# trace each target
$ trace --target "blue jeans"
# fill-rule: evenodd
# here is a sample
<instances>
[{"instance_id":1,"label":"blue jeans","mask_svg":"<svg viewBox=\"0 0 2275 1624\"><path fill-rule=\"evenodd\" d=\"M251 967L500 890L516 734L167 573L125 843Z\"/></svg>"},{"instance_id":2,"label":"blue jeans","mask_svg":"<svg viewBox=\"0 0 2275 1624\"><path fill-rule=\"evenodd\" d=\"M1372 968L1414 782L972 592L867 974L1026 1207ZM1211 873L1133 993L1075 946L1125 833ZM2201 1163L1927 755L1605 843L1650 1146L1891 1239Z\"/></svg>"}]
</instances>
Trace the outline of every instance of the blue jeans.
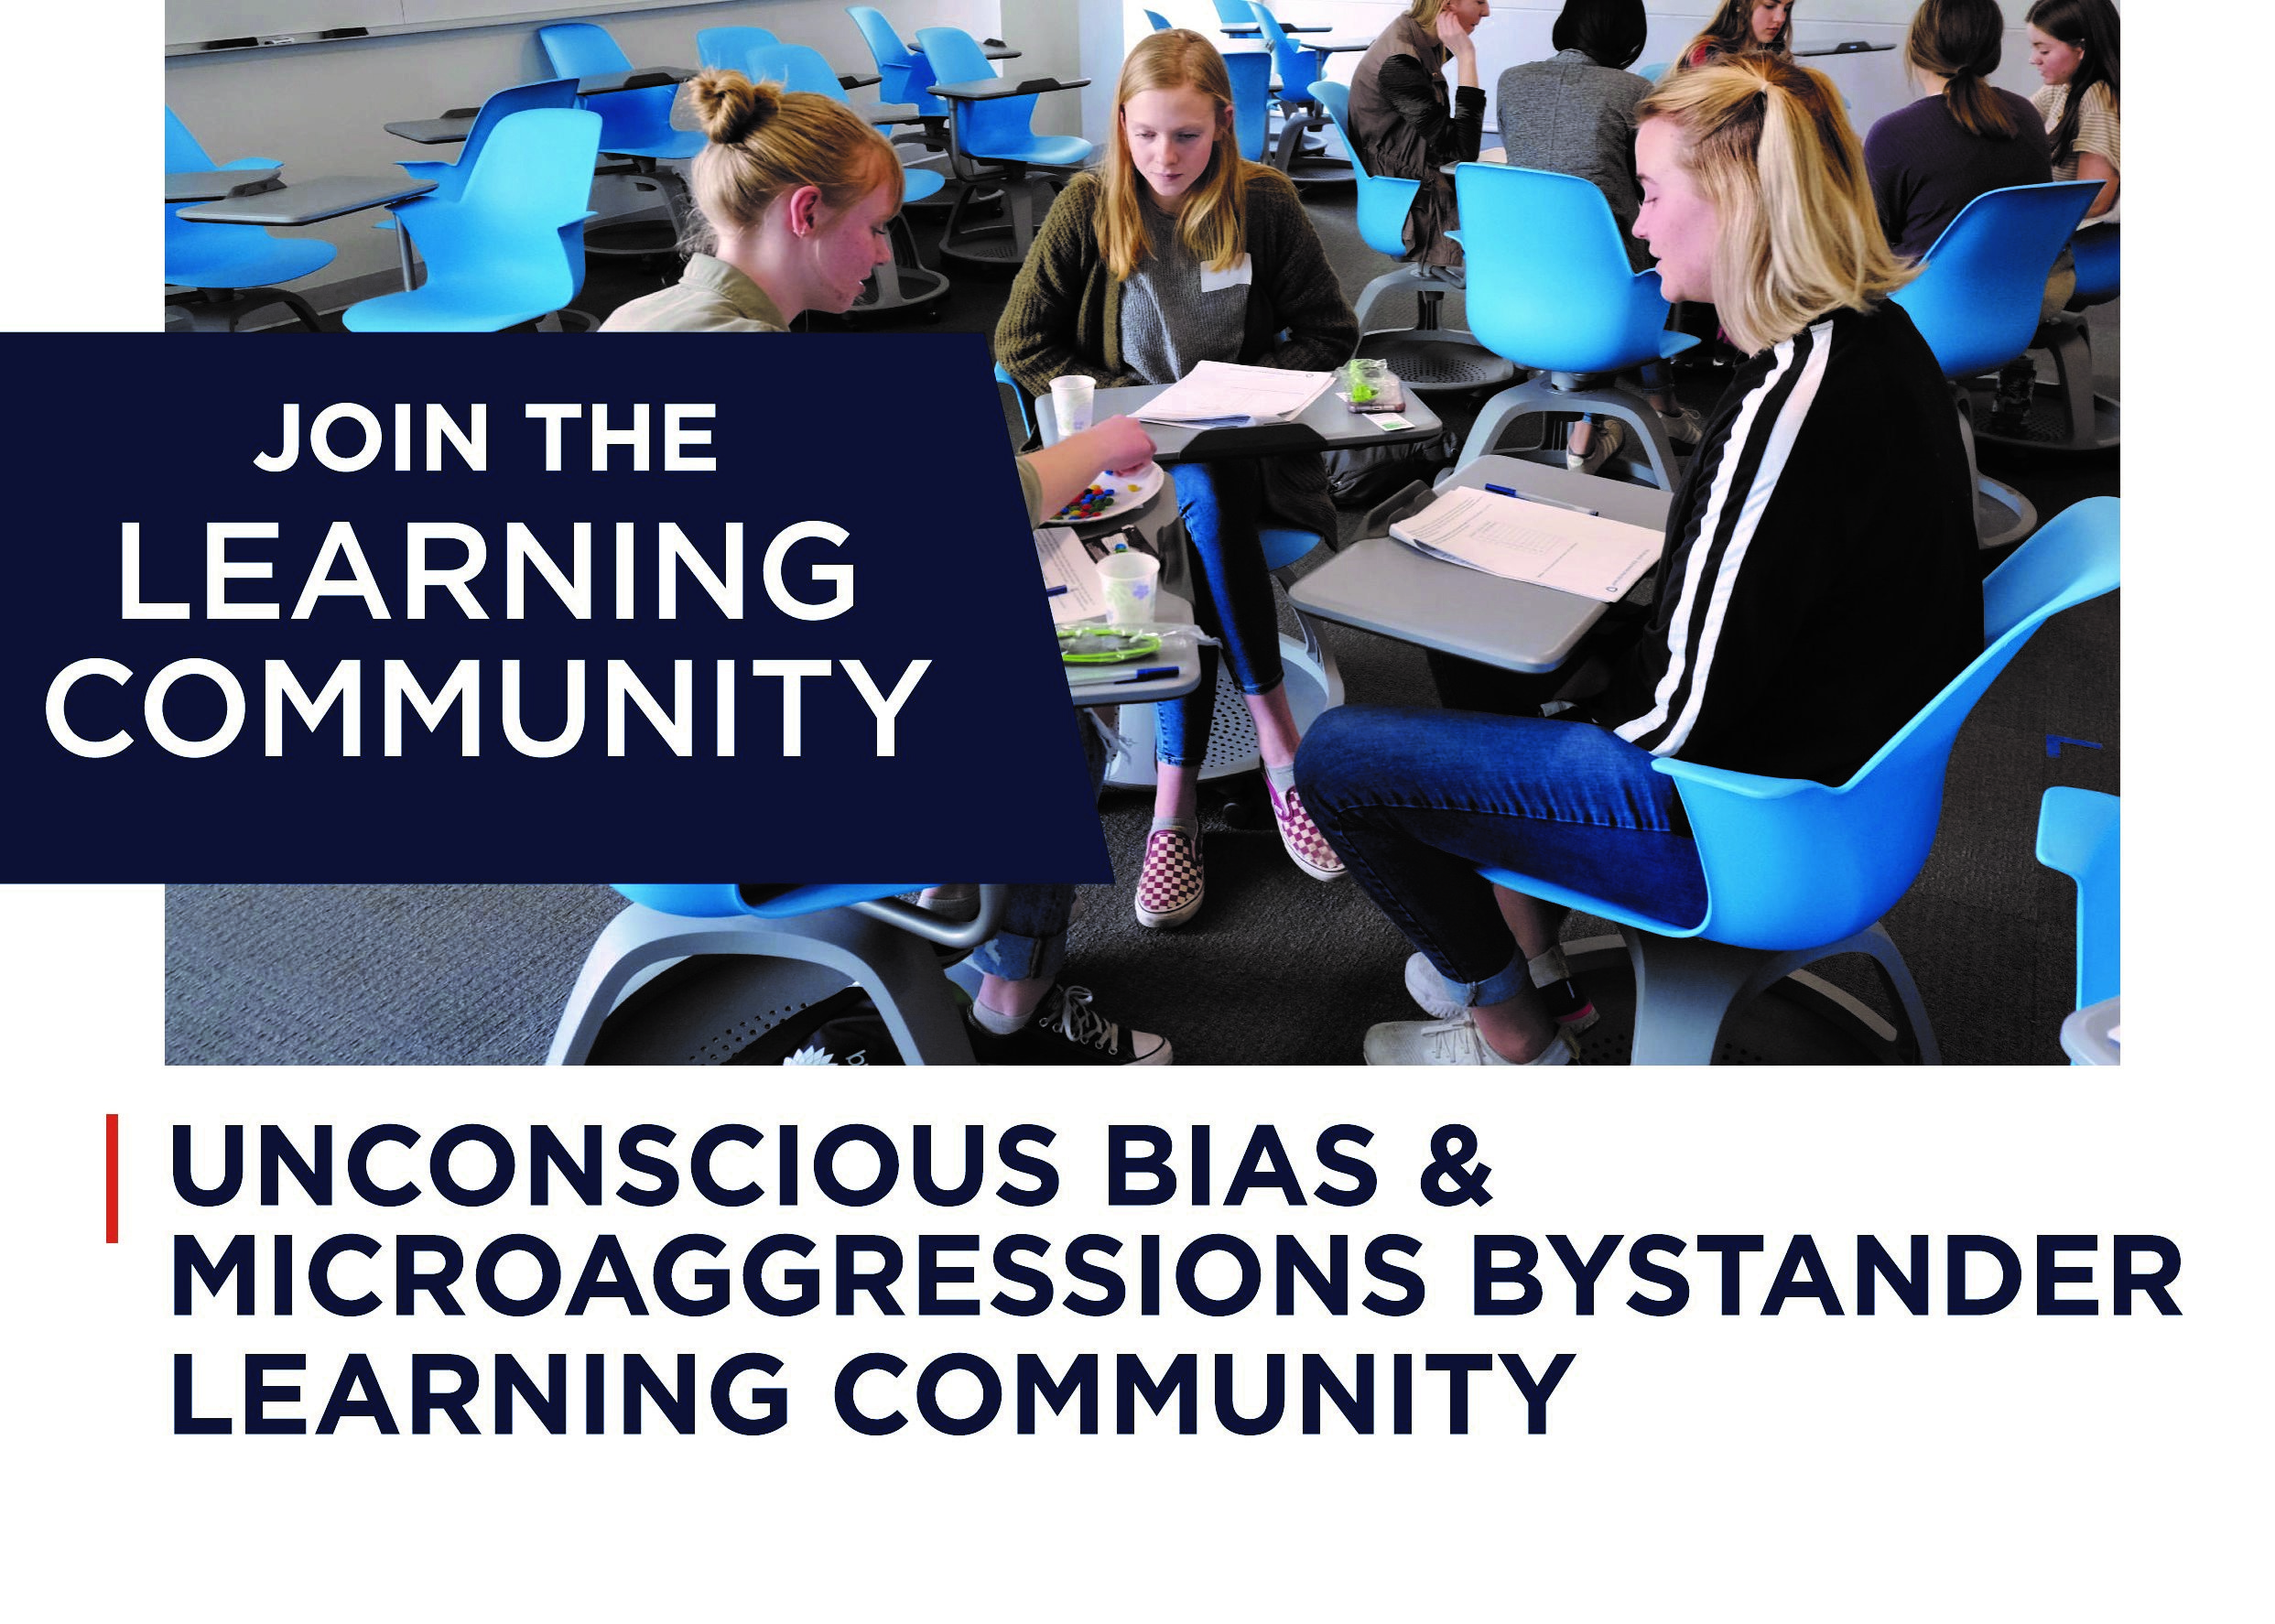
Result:
<instances>
[{"instance_id":1,"label":"blue jeans","mask_svg":"<svg viewBox=\"0 0 2275 1624\"><path fill-rule=\"evenodd\" d=\"M1275 610L1260 535L1264 505L1262 472L1253 460L1172 466L1170 470L1196 564L1194 612L1200 628L1221 642L1234 677L1247 694L1269 693L1284 682ZM1207 759L1215 700L1216 649L1202 647L1199 686L1189 696L1155 706L1157 759L1165 764L1197 767Z\"/></svg>"},{"instance_id":2,"label":"blue jeans","mask_svg":"<svg viewBox=\"0 0 2275 1624\"><path fill-rule=\"evenodd\" d=\"M1010 884L997 934L972 953L970 962L985 973L1014 981L1056 973L1063 965L1074 887L1069 884ZM1086 711L1076 711L1073 719L1080 734L1094 799L1102 785L1107 758L1104 743Z\"/></svg>"},{"instance_id":3,"label":"blue jeans","mask_svg":"<svg viewBox=\"0 0 2275 1624\"><path fill-rule=\"evenodd\" d=\"M1674 922L1693 924L1706 914L1706 881L1672 781L1652 770L1652 754L1590 723L1440 710L1346 707L1325 712L1304 741L1295 768L1305 807L1356 879L1445 979L1448 993L1466 1004L1496 1004L1531 987L1526 964L1478 867L1509 868Z\"/></svg>"}]
</instances>

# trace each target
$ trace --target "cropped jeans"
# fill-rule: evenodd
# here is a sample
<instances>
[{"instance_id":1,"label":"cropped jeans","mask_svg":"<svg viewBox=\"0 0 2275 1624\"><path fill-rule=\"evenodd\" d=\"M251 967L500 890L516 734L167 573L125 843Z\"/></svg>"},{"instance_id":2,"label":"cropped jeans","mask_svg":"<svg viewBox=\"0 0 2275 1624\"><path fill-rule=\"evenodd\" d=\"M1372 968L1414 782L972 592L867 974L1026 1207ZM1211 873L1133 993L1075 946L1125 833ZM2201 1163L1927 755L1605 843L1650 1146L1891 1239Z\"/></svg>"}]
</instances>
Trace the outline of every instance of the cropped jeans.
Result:
<instances>
[{"instance_id":1,"label":"cropped jeans","mask_svg":"<svg viewBox=\"0 0 2275 1624\"><path fill-rule=\"evenodd\" d=\"M1014 981L1057 973L1063 965L1074 891L1070 883L1009 885L998 932L971 955L970 962L985 973ZM1085 710L1074 714L1095 799L1102 785L1107 758L1103 741Z\"/></svg>"},{"instance_id":2,"label":"cropped jeans","mask_svg":"<svg viewBox=\"0 0 2275 1624\"><path fill-rule=\"evenodd\" d=\"M1262 471L1255 460L1240 460L1215 463L1173 465L1170 470L1196 564L1194 612L1200 628L1223 644L1224 655L1243 693L1268 693L1284 681L1276 611L1260 536L1265 508ZM1189 696L1155 706L1157 760L1169 765L1197 767L1207 760L1215 700L1216 648L1202 646L1199 686Z\"/></svg>"},{"instance_id":3,"label":"cropped jeans","mask_svg":"<svg viewBox=\"0 0 2275 1624\"><path fill-rule=\"evenodd\" d=\"M1678 924L1695 924L1706 910L1705 878L1672 780L1653 771L1652 754L1590 723L1430 709L1344 707L1324 713L1304 741L1295 768L1305 807L1356 879L1444 979L1449 996L1465 1005L1499 1003L1531 987L1528 967L1479 867L1511 868Z\"/></svg>"}]
</instances>

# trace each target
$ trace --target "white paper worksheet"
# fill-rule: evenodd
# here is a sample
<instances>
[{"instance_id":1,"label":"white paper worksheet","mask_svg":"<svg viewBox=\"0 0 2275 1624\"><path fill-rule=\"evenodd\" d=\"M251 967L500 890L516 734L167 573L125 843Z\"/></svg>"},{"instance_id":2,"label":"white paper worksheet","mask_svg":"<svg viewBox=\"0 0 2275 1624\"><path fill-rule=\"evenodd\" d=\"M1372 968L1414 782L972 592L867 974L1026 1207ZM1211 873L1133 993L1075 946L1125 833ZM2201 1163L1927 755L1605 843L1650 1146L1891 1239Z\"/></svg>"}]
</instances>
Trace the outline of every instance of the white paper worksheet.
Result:
<instances>
[{"instance_id":1,"label":"white paper worksheet","mask_svg":"<svg viewBox=\"0 0 2275 1624\"><path fill-rule=\"evenodd\" d=\"M1663 540L1659 530L1471 487L1448 490L1427 508L1390 526L1390 536L1435 558L1510 579L1526 581L1607 602L1618 601L1657 562Z\"/></svg>"},{"instance_id":2,"label":"white paper worksheet","mask_svg":"<svg viewBox=\"0 0 2275 1624\"><path fill-rule=\"evenodd\" d=\"M1074 530L1062 525L1037 529L1034 535L1055 625L1065 625L1099 617L1107 612L1095 566Z\"/></svg>"},{"instance_id":3,"label":"white paper worksheet","mask_svg":"<svg viewBox=\"0 0 2275 1624\"><path fill-rule=\"evenodd\" d=\"M1334 375L1327 372L1303 372L1202 361L1189 374L1136 411L1139 420L1184 424L1240 424L1289 420L1302 412L1327 389Z\"/></svg>"}]
</instances>

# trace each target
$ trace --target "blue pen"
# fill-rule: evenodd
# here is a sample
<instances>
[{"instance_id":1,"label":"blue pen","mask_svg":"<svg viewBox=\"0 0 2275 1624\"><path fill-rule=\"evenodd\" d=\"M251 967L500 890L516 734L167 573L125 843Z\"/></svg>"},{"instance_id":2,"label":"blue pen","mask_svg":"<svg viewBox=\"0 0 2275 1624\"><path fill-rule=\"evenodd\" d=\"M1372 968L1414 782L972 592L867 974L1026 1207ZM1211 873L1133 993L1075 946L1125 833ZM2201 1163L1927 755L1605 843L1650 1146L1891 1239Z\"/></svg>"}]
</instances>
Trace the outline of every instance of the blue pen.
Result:
<instances>
[{"instance_id":1,"label":"blue pen","mask_svg":"<svg viewBox=\"0 0 2275 1624\"><path fill-rule=\"evenodd\" d=\"M1175 665L1163 666L1143 667L1116 680L1121 683L1133 683L1155 678L1176 676L1178 669Z\"/></svg>"},{"instance_id":2,"label":"blue pen","mask_svg":"<svg viewBox=\"0 0 2275 1624\"><path fill-rule=\"evenodd\" d=\"M1054 598L1067 593L1069 589L1066 583L1048 587L1045 593L1046 598Z\"/></svg>"},{"instance_id":3,"label":"blue pen","mask_svg":"<svg viewBox=\"0 0 2275 1624\"><path fill-rule=\"evenodd\" d=\"M1520 492L1511 488L1488 482L1482 486L1489 493L1516 499L1560 508L1587 516L1600 516L1599 511Z\"/></svg>"}]
</instances>

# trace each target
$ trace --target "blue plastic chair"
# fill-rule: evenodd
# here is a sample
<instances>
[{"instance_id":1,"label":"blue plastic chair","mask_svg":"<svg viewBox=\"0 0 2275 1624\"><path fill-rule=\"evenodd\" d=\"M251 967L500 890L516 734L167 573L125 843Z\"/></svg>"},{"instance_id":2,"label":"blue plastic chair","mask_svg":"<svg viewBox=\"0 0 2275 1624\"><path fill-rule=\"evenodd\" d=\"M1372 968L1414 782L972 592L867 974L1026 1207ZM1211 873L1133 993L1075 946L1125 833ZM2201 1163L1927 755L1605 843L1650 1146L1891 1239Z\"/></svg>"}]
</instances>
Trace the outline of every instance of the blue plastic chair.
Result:
<instances>
[{"instance_id":1,"label":"blue plastic chair","mask_svg":"<svg viewBox=\"0 0 2275 1624\"><path fill-rule=\"evenodd\" d=\"M923 53L911 51L882 12L872 6L855 5L845 8L861 34L881 76L878 94L884 103L913 105L921 117L944 122L948 114L948 105L926 92L941 78Z\"/></svg>"},{"instance_id":2,"label":"blue plastic chair","mask_svg":"<svg viewBox=\"0 0 2275 1624\"><path fill-rule=\"evenodd\" d=\"M1837 953L1870 955L1901 1006L1922 1061L1940 1059L1917 987L1880 921L1908 890L1933 847L1952 743L1972 707L2036 629L2051 616L2118 586L2118 502L2103 496L2072 505L2017 550L1984 582L1985 650L1843 785L1764 777L1663 757L1653 768L1675 780L1705 872L1709 904L1704 919L1690 924L1656 917L1513 870L1480 870L1495 883L1609 919L1619 926L1636 971L1639 1002L1632 1059L1635 1064L1705 1064L1712 1059L1727 1013L1794 970Z\"/></svg>"},{"instance_id":3,"label":"blue plastic chair","mask_svg":"<svg viewBox=\"0 0 2275 1624\"><path fill-rule=\"evenodd\" d=\"M2121 882L2120 800L2113 795L2059 785L2043 792L2036 843L2036 858L2042 865L2070 876L2076 883L2075 1008L2082 1009L2120 995L2120 929Z\"/></svg>"},{"instance_id":4,"label":"blue plastic chair","mask_svg":"<svg viewBox=\"0 0 2275 1624\"><path fill-rule=\"evenodd\" d=\"M493 331L550 316L569 303L581 287L584 267L582 231L602 121L590 110L532 109L509 115L494 125L456 198L419 197L395 206L395 213L421 246L429 268L427 281L416 290L388 294L349 307L341 319L351 331Z\"/></svg>"},{"instance_id":5,"label":"blue plastic chair","mask_svg":"<svg viewBox=\"0 0 2275 1624\"><path fill-rule=\"evenodd\" d=\"M1674 456L1658 412L1616 389L1585 384L1587 376L1613 374L1672 356L1697 342L1695 337L1665 330L1668 312L1656 270L1632 271L1609 204L1596 185L1581 178L1497 164L1466 163L1456 168L1456 187L1467 265L1468 317L1478 341L1520 368L1537 369L1539 375L1490 397L1478 417L1457 466L1490 453L1510 422L1528 414L1586 412L1620 418L1630 426L1660 489L1675 488Z\"/></svg>"},{"instance_id":6,"label":"blue plastic chair","mask_svg":"<svg viewBox=\"0 0 2275 1624\"><path fill-rule=\"evenodd\" d=\"M1890 297L1906 309L1955 386L1977 503L1978 542L1986 548L2007 545L2029 534L2036 524L2036 509L2019 490L1981 475L1975 463L1974 428L1963 380L1995 370L2025 352L2037 330L2046 280L2056 257L2099 188L2089 180L2000 189L1978 195L1960 211L1923 257L1920 275Z\"/></svg>"},{"instance_id":7,"label":"blue plastic chair","mask_svg":"<svg viewBox=\"0 0 2275 1624\"><path fill-rule=\"evenodd\" d=\"M1221 52L1233 94L1235 140L1241 156L1250 161L1262 162L1268 139L1273 64L1269 51L1254 48L1245 49L1235 49Z\"/></svg>"},{"instance_id":8,"label":"blue plastic chair","mask_svg":"<svg viewBox=\"0 0 2275 1624\"><path fill-rule=\"evenodd\" d=\"M779 37L770 30L754 26L715 26L699 29L696 36L699 59L702 67L745 71L748 55L752 49L780 44Z\"/></svg>"},{"instance_id":9,"label":"blue plastic chair","mask_svg":"<svg viewBox=\"0 0 2275 1624\"><path fill-rule=\"evenodd\" d=\"M1355 307L1362 335L1356 354L1384 361L1401 380L1423 394L1494 387L1511 382L1513 364L1485 349L1470 331L1443 326L1442 312L1446 292L1465 287L1464 271L1403 262L1367 283ZM1309 85L1310 95L1324 109L1349 153L1358 192L1357 220L1361 238L1376 252L1398 260L1405 254L1404 223L1422 182L1412 179L1370 175L1360 157L1349 124L1349 87L1323 79ZM1368 331L1367 318L1379 300L1394 293L1413 293L1419 313L1414 328Z\"/></svg>"},{"instance_id":10,"label":"blue plastic chair","mask_svg":"<svg viewBox=\"0 0 2275 1624\"><path fill-rule=\"evenodd\" d=\"M924 265L907 222L897 213L889 223L895 257L873 270L853 310L865 313L927 306L948 295L951 284L945 275ZM786 90L822 95L850 105L850 99L829 63L817 50L802 45L778 44L752 48L745 61L750 78L782 83ZM937 195L947 182L934 170L904 168L905 204Z\"/></svg>"},{"instance_id":11,"label":"blue plastic chair","mask_svg":"<svg viewBox=\"0 0 2275 1624\"><path fill-rule=\"evenodd\" d=\"M998 265L1023 262L1033 240L1037 191L1055 193L1066 176L1089 162L1096 148L1080 136L1037 135L1031 127L1035 94L955 103L948 121L951 165L956 177L969 184L951 210L938 249L942 254ZM979 45L963 29L939 27L918 29L917 42L940 83L948 84L999 77ZM974 194L970 183L981 181L1001 188L1009 222L1007 244L992 241L1006 227L961 228L963 211Z\"/></svg>"},{"instance_id":12,"label":"blue plastic chair","mask_svg":"<svg viewBox=\"0 0 2275 1624\"><path fill-rule=\"evenodd\" d=\"M1672 62L1663 60L1635 67L1632 71L1648 81L1655 83L1664 75Z\"/></svg>"},{"instance_id":13,"label":"blue plastic chair","mask_svg":"<svg viewBox=\"0 0 2275 1624\"><path fill-rule=\"evenodd\" d=\"M1154 31L1168 31L1174 27L1168 19L1157 11L1147 9L1143 12Z\"/></svg>"},{"instance_id":14,"label":"blue plastic chair","mask_svg":"<svg viewBox=\"0 0 2275 1624\"><path fill-rule=\"evenodd\" d=\"M332 244L317 239L278 237L261 226L180 221L178 217L184 203L165 205L165 283L186 291L168 297L168 303L189 315L192 330L233 330L247 314L273 304L285 304L310 332L321 330L316 311L301 295L272 285L306 276L330 265L338 252ZM168 106L166 110L166 168L169 172L273 169L282 168L279 160L252 156L216 165Z\"/></svg>"},{"instance_id":15,"label":"blue plastic chair","mask_svg":"<svg viewBox=\"0 0 2275 1624\"><path fill-rule=\"evenodd\" d=\"M2116 399L2095 393L2090 332L2081 313L2118 296L2121 251L2121 225L2081 227L2069 240L2076 285L2066 309L2040 326L2029 348L2049 352L2057 375L2052 393L2055 410L2034 409L2019 432L1988 421L1977 428L1978 438L1994 444L2061 451L2113 450L2121 441L2121 408Z\"/></svg>"},{"instance_id":16,"label":"blue plastic chair","mask_svg":"<svg viewBox=\"0 0 2275 1624\"><path fill-rule=\"evenodd\" d=\"M670 124L677 89L669 85L593 96L579 103L602 118L600 151L624 162L598 171L629 175L635 190L658 190L671 222L675 242L685 237L691 207L683 178L662 164L692 159L709 141L699 130L680 130ZM538 42L555 77L574 79L628 70L634 66L602 27L590 22L550 24L537 29ZM593 252L648 253L647 246L615 250L595 244Z\"/></svg>"},{"instance_id":17,"label":"blue plastic chair","mask_svg":"<svg viewBox=\"0 0 2275 1624\"><path fill-rule=\"evenodd\" d=\"M556 1029L547 1064L585 1064L605 1023L643 973L679 958L709 955L772 961L730 980L688 1015L683 1030L646 1033L612 1044L609 1057L653 1062L723 1059L751 1035L851 981L870 993L906 1063L971 1064L972 1056L959 998L931 945L969 949L996 934L1004 888L982 884L979 916L959 926L894 898L916 884L761 886L621 884L614 887L631 904L607 926L590 951Z\"/></svg>"},{"instance_id":18,"label":"blue plastic chair","mask_svg":"<svg viewBox=\"0 0 2275 1624\"><path fill-rule=\"evenodd\" d=\"M540 108L573 108L577 103L574 79L553 79L511 87L493 92L482 103L454 160L397 160L409 179L432 181L436 189L425 197L450 201L460 195L476 159L499 121L514 113ZM405 289L415 287L410 246L406 240L401 253ZM373 224L375 230L399 231L401 223L393 211Z\"/></svg>"},{"instance_id":19,"label":"blue plastic chair","mask_svg":"<svg viewBox=\"0 0 2275 1624\"><path fill-rule=\"evenodd\" d=\"M1276 102L1282 115L1282 129L1272 159L1274 166L1296 179L1295 159L1302 155L1305 137L1323 125L1327 118L1309 88L1325 78L1325 53L1297 46L1270 10L1258 0L1248 0L1247 8L1271 50L1279 81ZM1353 165L1310 160L1301 178L1312 181L1339 181L1356 175L1357 147L1349 147ZM1219 14L1224 16L1227 0L1219 0Z\"/></svg>"}]
</instances>

